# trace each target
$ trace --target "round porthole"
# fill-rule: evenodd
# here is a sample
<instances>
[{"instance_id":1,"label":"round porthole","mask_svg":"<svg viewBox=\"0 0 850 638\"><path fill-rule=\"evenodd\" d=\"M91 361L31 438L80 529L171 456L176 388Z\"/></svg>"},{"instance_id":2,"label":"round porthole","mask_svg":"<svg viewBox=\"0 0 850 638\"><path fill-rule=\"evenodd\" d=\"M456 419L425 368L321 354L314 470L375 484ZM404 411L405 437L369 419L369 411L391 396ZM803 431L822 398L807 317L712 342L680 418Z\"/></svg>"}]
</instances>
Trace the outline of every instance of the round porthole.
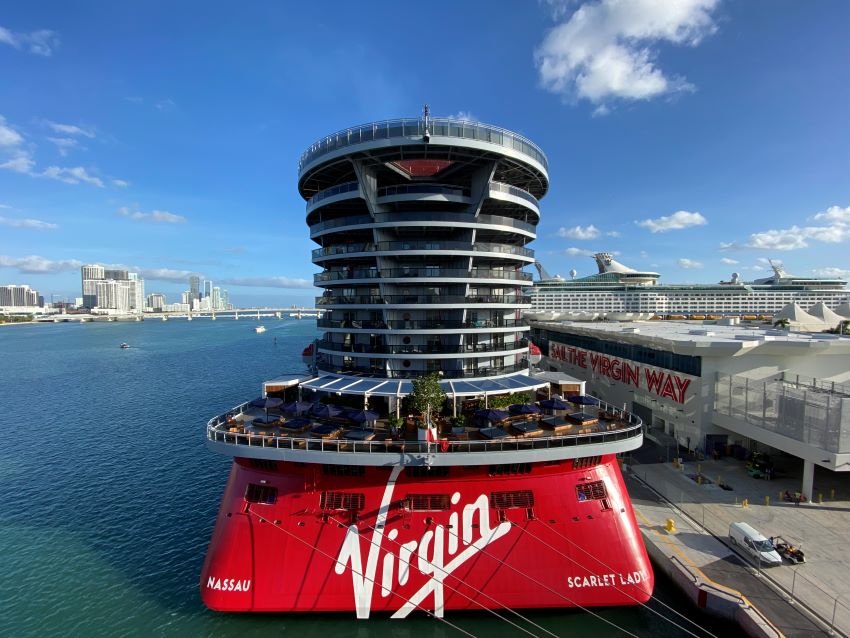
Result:
<instances>
[{"instance_id":1,"label":"round porthole","mask_svg":"<svg viewBox=\"0 0 850 638\"><path fill-rule=\"evenodd\" d=\"M409 336L405 336L403 339L403 343L406 345L410 344L411 340Z\"/></svg>"},{"instance_id":2,"label":"round porthole","mask_svg":"<svg viewBox=\"0 0 850 638\"><path fill-rule=\"evenodd\" d=\"M403 315L403 320L408 321L409 321L411 317L410 313L405 312Z\"/></svg>"},{"instance_id":3,"label":"round porthole","mask_svg":"<svg viewBox=\"0 0 850 638\"><path fill-rule=\"evenodd\" d=\"M411 364L410 360L405 360L403 361L403 365L405 368L409 368Z\"/></svg>"}]
</instances>

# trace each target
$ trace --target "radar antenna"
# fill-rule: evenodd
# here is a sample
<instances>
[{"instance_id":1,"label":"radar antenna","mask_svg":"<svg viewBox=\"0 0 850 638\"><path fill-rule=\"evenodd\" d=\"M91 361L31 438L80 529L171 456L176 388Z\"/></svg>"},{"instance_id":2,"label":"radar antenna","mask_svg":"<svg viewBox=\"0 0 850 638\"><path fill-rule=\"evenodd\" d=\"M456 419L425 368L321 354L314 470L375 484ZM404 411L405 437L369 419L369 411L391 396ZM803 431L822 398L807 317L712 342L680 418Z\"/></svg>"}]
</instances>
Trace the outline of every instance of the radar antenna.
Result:
<instances>
[{"instance_id":1,"label":"radar antenna","mask_svg":"<svg viewBox=\"0 0 850 638\"><path fill-rule=\"evenodd\" d=\"M777 278L783 278L787 276L782 263L778 260L768 259L768 261L774 272Z\"/></svg>"},{"instance_id":2,"label":"radar antenna","mask_svg":"<svg viewBox=\"0 0 850 638\"><path fill-rule=\"evenodd\" d=\"M430 140L429 123L430 113L430 109L428 104L425 104L423 108L423 122L424 126L423 141L427 144Z\"/></svg>"},{"instance_id":3,"label":"radar antenna","mask_svg":"<svg viewBox=\"0 0 850 638\"><path fill-rule=\"evenodd\" d=\"M543 266L539 261L534 261L534 265L539 274L540 280L547 280L552 279L551 275L547 272Z\"/></svg>"}]
</instances>

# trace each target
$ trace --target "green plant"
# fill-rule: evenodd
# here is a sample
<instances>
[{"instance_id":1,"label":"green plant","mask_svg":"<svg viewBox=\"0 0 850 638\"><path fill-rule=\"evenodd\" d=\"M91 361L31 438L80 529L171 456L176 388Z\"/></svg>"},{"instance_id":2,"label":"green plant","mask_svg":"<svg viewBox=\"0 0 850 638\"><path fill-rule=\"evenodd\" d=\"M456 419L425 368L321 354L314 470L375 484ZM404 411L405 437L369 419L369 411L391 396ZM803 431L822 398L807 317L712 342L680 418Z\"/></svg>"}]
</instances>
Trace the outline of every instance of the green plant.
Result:
<instances>
[{"instance_id":1,"label":"green plant","mask_svg":"<svg viewBox=\"0 0 850 638\"><path fill-rule=\"evenodd\" d=\"M412 381L413 391L409 396L414 408L425 416L424 423L420 423L421 427L427 427L431 422L431 416L432 412L439 410L446 398L446 394L439 385L439 377L438 373L434 372L416 378Z\"/></svg>"},{"instance_id":2,"label":"green plant","mask_svg":"<svg viewBox=\"0 0 850 638\"><path fill-rule=\"evenodd\" d=\"M530 397L529 393L522 392L520 393L505 395L501 395L493 397L488 400L489 407L496 409L502 409L514 404L524 404L530 402Z\"/></svg>"},{"instance_id":3,"label":"green plant","mask_svg":"<svg viewBox=\"0 0 850 638\"><path fill-rule=\"evenodd\" d=\"M451 422L453 427L465 427L466 423L466 415L460 414L451 418Z\"/></svg>"}]
</instances>

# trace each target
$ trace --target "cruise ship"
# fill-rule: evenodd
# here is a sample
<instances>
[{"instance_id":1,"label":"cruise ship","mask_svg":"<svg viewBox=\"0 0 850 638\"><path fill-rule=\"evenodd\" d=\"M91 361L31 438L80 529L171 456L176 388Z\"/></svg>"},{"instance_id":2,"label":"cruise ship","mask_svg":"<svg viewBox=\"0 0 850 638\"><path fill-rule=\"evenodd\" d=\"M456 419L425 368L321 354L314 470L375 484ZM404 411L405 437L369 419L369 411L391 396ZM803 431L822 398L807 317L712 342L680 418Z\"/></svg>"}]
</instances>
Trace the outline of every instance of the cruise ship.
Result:
<instances>
[{"instance_id":1,"label":"cruise ship","mask_svg":"<svg viewBox=\"0 0 850 638\"><path fill-rule=\"evenodd\" d=\"M524 314L528 319L549 320L565 319L588 320L602 318L614 320L634 320L662 316L709 318L729 316L771 316L793 302L805 309L821 303L832 309L850 300L846 279L801 277L788 274L780 263L770 260L773 275L750 282L741 281L739 273L733 273L731 279L714 284L659 284L660 273L637 271L615 260L611 253L597 253L593 256L599 273L577 279L573 269L570 279L550 275L536 262L540 278L528 290L532 308Z\"/></svg>"},{"instance_id":2,"label":"cruise ship","mask_svg":"<svg viewBox=\"0 0 850 638\"><path fill-rule=\"evenodd\" d=\"M348 612L363 620L375 613L401 619L416 611L441 619L450 610L512 610L528 608L577 608L642 604L651 597L654 578L616 457L642 445L642 422L637 416L580 394L564 404L552 393L552 380L530 367L538 350L529 344L522 314L531 304L522 288L530 283L531 248L548 184L547 158L536 144L511 131L480 123L430 118L427 108L421 118L384 121L349 128L319 140L301 156L297 189L306 202L306 222L314 242L315 283L326 291L317 300L321 337L303 351L309 371L264 382L263 396L211 418L205 432L210 450L234 458L200 578L201 599L213 610L236 612ZM408 398L422 378L439 385L446 398L432 421L418 417ZM490 409L514 402L508 413Z\"/></svg>"}]
</instances>

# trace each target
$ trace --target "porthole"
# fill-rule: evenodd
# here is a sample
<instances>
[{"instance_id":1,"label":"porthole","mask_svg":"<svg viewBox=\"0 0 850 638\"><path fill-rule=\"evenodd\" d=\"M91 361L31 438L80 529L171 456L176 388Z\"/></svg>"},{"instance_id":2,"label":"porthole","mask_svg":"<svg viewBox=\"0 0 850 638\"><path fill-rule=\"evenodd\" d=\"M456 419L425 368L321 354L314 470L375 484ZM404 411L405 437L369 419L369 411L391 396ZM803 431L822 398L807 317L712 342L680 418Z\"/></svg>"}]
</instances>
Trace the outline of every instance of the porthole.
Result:
<instances>
[{"instance_id":1,"label":"porthole","mask_svg":"<svg viewBox=\"0 0 850 638\"><path fill-rule=\"evenodd\" d=\"M403 343L406 345L409 345L411 341L410 337L409 336L405 336L403 339Z\"/></svg>"},{"instance_id":2,"label":"porthole","mask_svg":"<svg viewBox=\"0 0 850 638\"><path fill-rule=\"evenodd\" d=\"M405 360L403 361L403 365L405 368L409 368L411 364L410 360Z\"/></svg>"}]
</instances>

